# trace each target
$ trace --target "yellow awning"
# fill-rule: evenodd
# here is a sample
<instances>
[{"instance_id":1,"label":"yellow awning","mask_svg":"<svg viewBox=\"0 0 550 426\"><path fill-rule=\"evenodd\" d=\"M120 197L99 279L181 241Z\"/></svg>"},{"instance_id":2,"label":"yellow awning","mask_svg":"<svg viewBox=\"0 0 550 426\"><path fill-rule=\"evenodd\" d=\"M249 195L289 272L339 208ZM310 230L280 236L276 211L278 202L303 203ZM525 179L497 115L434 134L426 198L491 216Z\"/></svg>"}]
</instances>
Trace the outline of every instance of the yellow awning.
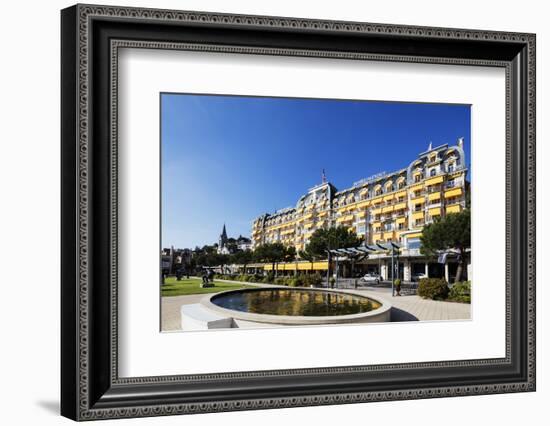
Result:
<instances>
[{"instance_id":1,"label":"yellow awning","mask_svg":"<svg viewBox=\"0 0 550 426\"><path fill-rule=\"evenodd\" d=\"M396 199L397 198L401 197L405 197L407 195L407 191L401 191L395 194Z\"/></svg>"},{"instance_id":2,"label":"yellow awning","mask_svg":"<svg viewBox=\"0 0 550 426\"><path fill-rule=\"evenodd\" d=\"M373 229L381 226L381 222L374 222L372 225Z\"/></svg>"},{"instance_id":3,"label":"yellow awning","mask_svg":"<svg viewBox=\"0 0 550 426\"><path fill-rule=\"evenodd\" d=\"M393 193L392 195L388 195L383 197L383 201L389 201L393 199L394 197Z\"/></svg>"},{"instance_id":4,"label":"yellow awning","mask_svg":"<svg viewBox=\"0 0 550 426\"><path fill-rule=\"evenodd\" d=\"M422 195L422 197L418 197L411 200L411 202L413 205L418 204L423 204L425 203L425 199Z\"/></svg>"},{"instance_id":5,"label":"yellow awning","mask_svg":"<svg viewBox=\"0 0 550 426\"><path fill-rule=\"evenodd\" d=\"M405 209L407 206L405 202L401 203L399 203L394 205L394 210L398 210Z\"/></svg>"},{"instance_id":6,"label":"yellow awning","mask_svg":"<svg viewBox=\"0 0 550 426\"><path fill-rule=\"evenodd\" d=\"M267 271L273 270L273 265L271 264L265 264L264 266L264 270L269 270Z\"/></svg>"},{"instance_id":7,"label":"yellow awning","mask_svg":"<svg viewBox=\"0 0 550 426\"><path fill-rule=\"evenodd\" d=\"M446 212L447 214L454 213L459 213L461 210L461 206L458 204L454 205L448 206L446 208Z\"/></svg>"},{"instance_id":8,"label":"yellow awning","mask_svg":"<svg viewBox=\"0 0 550 426\"><path fill-rule=\"evenodd\" d=\"M346 216L342 216L336 219L337 223L340 223L349 221L353 220L354 216L352 215L344 215Z\"/></svg>"},{"instance_id":9,"label":"yellow awning","mask_svg":"<svg viewBox=\"0 0 550 426\"><path fill-rule=\"evenodd\" d=\"M419 233L414 233L406 235L407 238L409 239L416 238L420 238L418 237L422 236L422 232L417 232Z\"/></svg>"},{"instance_id":10,"label":"yellow awning","mask_svg":"<svg viewBox=\"0 0 550 426\"><path fill-rule=\"evenodd\" d=\"M292 234L296 231L293 229L288 229L290 230L286 230L282 232L281 231L281 235L287 235Z\"/></svg>"},{"instance_id":11,"label":"yellow awning","mask_svg":"<svg viewBox=\"0 0 550 426\"><path fill-rule=\"evenodd\" d=\"M414 212L412 215L412 218L415 219L422 219L424 216L424 212L422 211L418 212Z\"/></svg>"},{"instance_id":12,"label":"yellow awning","mask_svg":"<svg viewBox=\"0 0 550 426\"><path fill-rule=\"evenodd\" d=\"M456 188L446 191L444 196L445 198L449 198L462 195L462 188L458 187L460 188Z\"/></svg>"},{"instance_id":13,"label":"yellow awning","mask_svg":"<svg viewBox=\"0 0 550 426\"><path fill-rule=\"evenodd\" d=\"M311 270L312 268L312 264L309 262L301 262L297 264L297 269L300 270Z\"/></svg>"},{"instance_id":14,"label":"yellow awning","mask_svg":"<svg viewBox=\"0 0 550 426\"><path fill-rule=\"evenodd\" d=\"M419 185L416 185L410 188L410 191L413 192L417 191L422 190L423 187L422 184L417 184Z\"/></svg>"},{"instance_id":15,"label":"yellow awning","mask_svg":"<svg viewBox=\"0 0 550 426\"><path fill-rule=\"evenodd\" d=\"M366 211L360 211L362 212L358 212L356 216L359 218L364 218L366 215Z\"/></svg>"},{"instance_id":16,"label":"yellow awning","mask_svg":"<svg viewBox=\"0 0 550 426\"><path fill-rule=\"evenodd\" d=\"M441 183L443 182L443 176L437 176L435 177L434 177L425 181L425 185L428 186L429 186Z\"/></svg>"},{"instance_id":17,"label":"yellow awning","mask_svg":"<svg viewBox=\"0 0 550 426\"><path fill-rule=\"evenodd\" d=\"M371 202L373 204L378 204L382 202L382 197L377 197L379 198L372 199Z\"/></svg>"},{"instance_id":18,"label":"yellow awning","mask_svg":"<svg viewBox=\"0 0 550 426\"><path fill-rule=\"evenodd\" d=\"M435 208L430 208L428 211L431 217L432 216L440 216L441 214L441 208L439 207Z\"/></svg>"},{"instance_id":19,"label":"yellow awning","mask_svg":"<svg viewBox=\"0 0 550 426\"><path fill-rule=\"evenodd\" d=\"M394 210L394 206L387 206L382 208L382 212L385 213L390 212Z\"/></svg>"},{"instance_id":20,"label":"yellow awning","mask_svg":"<svg viewBox=\"0 0 550 426\"><path fill-rule=\"evenodd\" d=\"M374 233L373 235L372 233L372 238L374 242L378 240L382 239L382 234L380 233Z\"/></svg>"},{"instance_id":21,"label":"yellow awning","mask_svg":"<svg viewBox=\"0 0 550 426\"><path fill-rule=\"evenodd\" d=\"M393 237L393 231L389 232L384 232L383 237L385 240L390 239L394 238Z\"/></svg>"},{"instance_id":22,"label":"yellow awning","mask_svg":"<svg viewBox=\"0 0 550 426\"><path fill-rule=\"evenodd\" d=\"M406 218L404 217L399 217L401 218L397 218L395 222L397 224L404 223L406 222Z\"/></svg>"},{"instance_id":23,"label":"yellow awning","mask_svg":"<svg viewBox=\"0 0 550 426\"><path fill-rule=\"evenodd\" d=\"M309 228L313 227L313 223L308 223L304 225L304 229L311 229Z\"/></svg>"},{"instance_id":24,"label":"yellow awning","mask_svg":"<svg viewBox=\"0 0 550 426\"><path fill-rule=\"evenodd\" d=\"M311 219L309 218L313 217L313 213L309 213L305 215L304 215L302 219L304 220Z\"/></svg>"},{"instance_id":25,"label":"yellow awning","mask_svg":"<svg viewBox=\"0 0 550 426\"><path fill-rule=\"evenodd\" d=\"M327 270L328 268L328 262L326 261L322 261L320 262L314 262L313 265L313 269L316 270Z\"/></svg>"},{"instance_id":26,"label":"yellow awning","mask_svg":"<svg viewBox=\"0 0 550 426\"><path fill-rule=\"evenodd\" d=\"M328 212L327 211L323 211L319 213L318 212L318 217L322 217L326 216Z\"/></svg>"},{"instance_id":27,"label":"yellow awning","mask_svg":"<svg viewBox=\"0 0 550 426\"><path fill-rule=\"evenodd\" d=\"M316 225L318 226L316 227L322 227L324 225L325 221L326 220L321 220L319 221L318 221Z\"/></svg>"},{"instance_id":28,"label":"yellow awning","mask_svg":"<svg viewBox=\"0 0 550 426\"><path fill-rule=\"evenodd\" d=\"M436 192L428 195L428 200L432 201L433 200L439 200L441 198L441 194L440 192Z\"/></svg>"},{"instance_id":29,"label":"yellow awning","mask_svg":"<svg viewBox=\"0 0 550 426\"><path fill-rule=\"evenodd\" d=\"M360 203L355 206L360 209L363 208L367 207L370 203L370 201L364 201Z\"/></svg>"},{"instance_id":30,"label":"yellow awning","mask_svg":"<svg viewBox=\"0 0 550 426\"><path fill-rule=\"evenodd\" d=\"M378 209L373 209L371 212L372 215L380 214L382 210L381 208L376 208Z\"/></svg>"}]
</instances>

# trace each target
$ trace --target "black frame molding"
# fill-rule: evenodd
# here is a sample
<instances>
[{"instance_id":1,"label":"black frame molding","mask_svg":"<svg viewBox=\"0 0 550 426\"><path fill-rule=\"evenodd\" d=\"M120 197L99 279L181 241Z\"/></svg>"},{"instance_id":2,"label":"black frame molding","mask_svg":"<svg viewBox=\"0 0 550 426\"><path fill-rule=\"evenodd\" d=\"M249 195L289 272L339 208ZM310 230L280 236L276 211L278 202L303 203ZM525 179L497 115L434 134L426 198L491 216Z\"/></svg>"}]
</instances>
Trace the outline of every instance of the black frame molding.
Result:
<instances>
[{"instance_id":1,"label":"black frame molding","mask_svg":"<svg viewBox=\"0 0 550 426\"><path fill-rule=\"evenodd\" d=\"M535 35L530 34L254 16L84 5L76 5L61 12L61 100L62 220L61 345L61 414L75 420L82 420L285 407L527 391L535 391ZM507 333L506 358L389 365L336 367L180 376L119 378L117 364L117 129L117 51L123 47L233 52L242 54L291 55L347 59L491 66L506 68L507 81L506 228L507 240Z\"/></svg>"}]
</instances>

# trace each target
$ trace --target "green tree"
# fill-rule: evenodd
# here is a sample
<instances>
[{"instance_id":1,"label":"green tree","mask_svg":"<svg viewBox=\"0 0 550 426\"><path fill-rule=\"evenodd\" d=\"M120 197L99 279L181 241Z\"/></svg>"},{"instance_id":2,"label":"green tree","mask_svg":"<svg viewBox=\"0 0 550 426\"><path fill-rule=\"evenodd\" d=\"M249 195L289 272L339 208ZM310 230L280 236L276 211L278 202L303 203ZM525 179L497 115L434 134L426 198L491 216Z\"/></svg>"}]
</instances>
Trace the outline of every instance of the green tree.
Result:
<instances>
[{"instance_id":1,"label":"green tree","mask_svg":"<svg viewBox=\"0 0 550 426\"><path fill-rule=\"evenodd\" d=\"M246 273L246 268L249 263L253 261L254 255L253 251L247 250L245 251L238 251L234 253L231 257L231 259L233 263L243 265L243 273Z\"/></svg>"},{"instance_id":2,"label":"green tree","mask_svg":"<svg viewBox=\"0 0 550 426\"><path fill-rule=\"evenodd\" d=\"M255 256L258 261L272 264L272 270L277 271L276 267L278 263L284 261L287 254L287 249L280 241L275 243L268 243L258 246L255 251Z\"/></svg>"},{"instance_id":3,"label":"green tree","mask_svg":"<svg viewBox=\"0 0 550 426\"><path fill-rule=\"evenodd\" d=\"M454 249L459 251L459 262L455 279L455 283L461 281L466 261L466 249L471 246L471 240L470 209L467 208L461 212L448 215L441 219L437 219L432 223L424 227L421 238L421 253L430 256L436 256L438 252L447 250Z\"/></svg>"},{"instance_id":4,"label":"green tree","mask_svg":"<svg viewBox=\"0 0 550 426\"><path fill-rule=\"evenodd\" d=\"M332 228L326 229L318 229L313 233L305 250L308 254L314 258L327 258L327 250L331 250L343 248L358 247L363 240L360 238L346 227L342 226Z\"/></svg>"},{"instance_id":5,"label":"green tree","mask_svg":"<svg viewBox=\"0 0 550 426\"><path fill-rule=\"evenodd\" d=\"M345 226L338 226L333 228L323 229L318 229L313 233L305 250L308 256L313 259L327 259L328 263L327 280L330 275L331 265L331 255L329 250L356 247L360 245L363 240Z\"/></svg>"},{"instance_id":6,"label":"green tree","mask_svg":"<svg viewBox=\"0 0 550 426\"><path fill-rule=\"evenodd\" d=\"M300 251L299 251L298 255L300 259L306 260L310 262L311 264L311 270L313 271L314 262L317 260L317 256L312 253L309 249L309 243L304 250Z\"/></svg>"},{"instance_id":7,"label":"green tree","mask_svg":"<svg viewBox=\"0 0 550 426\"><path fill-rule=\"evenodd\" d=\"M297 255L296 250L294 246L289 246L285 247L284 257L284 261L287 262L291 262L295 260Z\"/></svg>"}]
</instances>

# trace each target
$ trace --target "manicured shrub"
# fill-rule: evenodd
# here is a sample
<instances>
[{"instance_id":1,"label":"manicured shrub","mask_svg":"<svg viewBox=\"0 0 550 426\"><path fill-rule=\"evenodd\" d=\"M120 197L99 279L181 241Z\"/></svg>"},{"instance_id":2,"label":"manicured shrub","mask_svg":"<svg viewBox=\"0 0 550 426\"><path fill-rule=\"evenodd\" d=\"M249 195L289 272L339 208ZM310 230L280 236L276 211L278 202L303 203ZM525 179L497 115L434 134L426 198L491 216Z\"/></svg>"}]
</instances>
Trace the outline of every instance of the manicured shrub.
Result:
<instances>
[{"instance_id":1,"label":"manicured shrub","mask_svg":"<svg viewBox=\"0 0 550 426\"><path fill-rule=\"evenodd\" d=\"M427 299L436 300L444 300L447 298L449 291L447 284L444 279L436 278L425 278L420 280L418 288L418 295L423 298Z\"/></svg>"},{"instance_id":2,"label":"manicured shrub","mask_svg":"<svg viewBox=\"0 0 550 426\"><path fill-rule=\"evenodd\" d=\"M298 276L294 277L294 286L304 286L304 276L302 275L296 275Z\"/></svg>"},{"instance_id":3,"label":"manicured shrub","mask_svg":"<svg viewBox=\"0 0 550 426\"><path fill-rule=\"evenodd\" d=\"M465 303L471 303L471 281L463 281L465 282L460 282L453 284L449 292L448 299L456 302Z\"/></svg>"},{"instance_id":4,"label":"manicured shrub","mask_svg":"<svg viewBox=\"0 0 550 426\"><path fill-rule=\"evenodd\" d=\"M261 281L262 283L266 283L269 284L273 283L274 279L274 277L272 273L269 273L263 277Z\"/></svg>"},{"instance_id":5,"label":"manicured shrub","mask_svg":"<svg viewBox=\"0 0 550 426\"><path fill-rule=\"evenodd\" d=\"M394 280L394 287L397 294L398 295L400 295L401 287L401 278L400 280L399 278Z\"/></svg>"},{"instance_id":6,"label":"manicured shrub","mask_svg":"<svg viewBox=\"0 0 550 426\"><path fill-rule=\"evenodd\" d=\"M279 285L287 285L287 281L285 277L278 277L274 279L274 284Z\"/></svg>"},{"instance_id":7,"label":"manicured shrub","mask_svg":"<svg viewBox=\"0 0 550 426\"><path fill-rule=\"evenodd\" d=\"M322 282L322 278L320 274L316 273L312 274L305 274L303 277L303 282L305 286L319 286Z\"/></svg>"},{"instance_id":8,"label":"manicured shrub","mask_svg":"<svg viewBox=\"0 0 550 426\"><path fill-rule=\"evenodd\" d=\"M295 287L299 286L298 281L298 280L295 276L294 278L290 278L288 279L288 283L287 285L291 287Z\"/></svg>"}]
</instances>

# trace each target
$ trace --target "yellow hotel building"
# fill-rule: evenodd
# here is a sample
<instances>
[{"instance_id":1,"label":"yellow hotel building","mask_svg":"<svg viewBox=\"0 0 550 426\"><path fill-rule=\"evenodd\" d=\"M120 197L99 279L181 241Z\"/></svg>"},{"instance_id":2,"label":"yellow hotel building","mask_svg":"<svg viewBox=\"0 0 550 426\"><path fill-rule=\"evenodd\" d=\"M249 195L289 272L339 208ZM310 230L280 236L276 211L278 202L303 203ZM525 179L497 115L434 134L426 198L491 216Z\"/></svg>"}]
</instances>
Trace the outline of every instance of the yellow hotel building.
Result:
<instances>
[{"instance_id":1,"label":"yellow hotel building","mask_svg":"<svg viewBox=\"0 0 550 426\"><path fill-rule=\"evenodd\" d=\"M340 225L345 226L363 238L366 244L395 242L402 246L402 275L406 281L414 274L422 272L429 276L445 274L446 279L453 269L452 259L437 273L431 271L430 266L419 253L421 229L438 217L459 212L465 208L466 194L469 188L462 137L454 146L446 144L432 148L422 153L404 168L390 173L381 173L358 182L349 188L338 191L330 182L324 182L312 188L298 200L295 206L279 210L272 214L264 214L254 220L251 236L253 247L266 243L281 242L295 247L298 252L304 249L315 230ZM379 273L386 278L388 268L386 254L370 256L363 269ZM317 269L323 269L320 262Z\"/></svg>"}]
</instances>

